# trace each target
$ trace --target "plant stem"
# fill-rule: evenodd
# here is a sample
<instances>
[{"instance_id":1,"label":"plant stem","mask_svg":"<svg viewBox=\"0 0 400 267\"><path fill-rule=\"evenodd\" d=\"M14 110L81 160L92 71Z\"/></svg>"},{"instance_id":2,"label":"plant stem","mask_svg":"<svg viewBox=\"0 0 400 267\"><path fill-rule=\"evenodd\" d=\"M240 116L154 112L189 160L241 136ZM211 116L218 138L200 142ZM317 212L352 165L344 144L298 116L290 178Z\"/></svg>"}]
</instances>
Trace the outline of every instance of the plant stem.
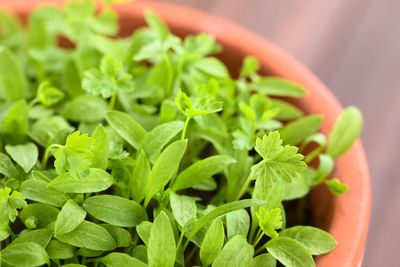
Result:
<instances>
[{"instance_id":1,"label":"plant stem","mask_svg":"<svg viewBox=\"0 0 400 267\"><path fill-rule=\"evenodd\" d=\"M37 103L39 102L38 98L37 97L33 99L28 103L28 108L30 109L31 108Z\"/></svg>"},{"instance_id":2,"label":"plant stem","mask_svg":"<svg viewBox=\"0 0 400 267\"><path fill-rule=\"evenodd\" d=\"M46 150L41 163L43 169L45 169L48 159L49 155L51 149L56 147L61 149L62 145L57 144L53 144L49 146Z\"/></svg>"},{"instance_id":3,"label":"plant stem","mask_svg":"<svg viewBox=\"0 0 400 267\"><path fill-rule=\"evenodd\" d=\"M189 122L191 118L192 117L187 116L186 119L182 133L181 138L181 140L184 140L185 138L186 133Z\"/></svg>"},{"instance_id":4,"label":"plant stem","mask_svg":"<svg viewBox=\"0 0 400 267\"><path fill-rule=\"evenodd\" d=\"M259 242L263 236L264 234L261 230L260 228L259 231L257 234L258 238L256 240L253 244L254 247L256 247L256 246Z\"/></svg>"},{"instance_id":5,"label":"plant stem","mask_svg":"<svg viewBox=\"0 0 400 267\"><path fill-rule=\"evenodd\" d=\"M239 200L243 195L247 189L249 185L251 180L251 176L249 175L242 187L237 196L235 200Z\"/></svg>"},{"instance_id":6,"label":"plant stem","mask_svg":"<svg viewBox=\"0 0 400 267\"><path fill-rule=\"evenodd\" d=\"M117 94L117 92L115 88L114 88L112 97L111 98L109 104L109 109L112 110L113 110L115 105Z\"/></svg>"}]
</instances>

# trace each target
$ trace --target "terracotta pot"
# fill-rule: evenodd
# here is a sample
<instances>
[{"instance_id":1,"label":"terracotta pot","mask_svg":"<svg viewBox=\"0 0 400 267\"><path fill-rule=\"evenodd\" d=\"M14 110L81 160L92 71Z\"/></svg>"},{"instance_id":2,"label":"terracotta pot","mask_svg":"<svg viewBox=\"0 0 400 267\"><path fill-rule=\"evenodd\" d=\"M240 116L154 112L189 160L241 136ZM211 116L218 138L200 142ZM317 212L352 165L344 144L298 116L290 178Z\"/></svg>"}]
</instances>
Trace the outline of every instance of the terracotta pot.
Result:
<instances>
[{"instance_id":1,"label":"terracotta pot","mask_svg":"<svg viewBox=\"0 0 400 267\"><path fill-rule=\"evenodd\" d=\"M120 15L121 36L125 36L131 33L135 28L145 25L143 17L143 9L149 7L164 19L174 33L183 36L192 33L206 32L214 35L224 48L223 52L219 57L227 64L234 76L237 72L245 55L255 55L260 61L262 74L278 76L297 82L309 91L308 95L293 102L306 113L313 114L323 114L324 120L321 131L326 134L330 132L333 124L342 110L341 106L331 93L320 80L299 62L270 42L228 21L190 9L166 3L152 2L135 2L127 4L122 4L115 7ZM312 210L317 222L318 226L330 232L338 242L337 248L331 253L317 257L317 266L324 267L352 267L361 265L366 239L370 215L371 197L369 171L364 151L360 141L357 141L353 148L347 153L337 159L333 175L349 185L349 191L342 196L333 197L324 184L312 191ZM5 5L24 19L39 1L35 0L23 0L3 1L0 4Z\"/></svg>"}]
</instances>

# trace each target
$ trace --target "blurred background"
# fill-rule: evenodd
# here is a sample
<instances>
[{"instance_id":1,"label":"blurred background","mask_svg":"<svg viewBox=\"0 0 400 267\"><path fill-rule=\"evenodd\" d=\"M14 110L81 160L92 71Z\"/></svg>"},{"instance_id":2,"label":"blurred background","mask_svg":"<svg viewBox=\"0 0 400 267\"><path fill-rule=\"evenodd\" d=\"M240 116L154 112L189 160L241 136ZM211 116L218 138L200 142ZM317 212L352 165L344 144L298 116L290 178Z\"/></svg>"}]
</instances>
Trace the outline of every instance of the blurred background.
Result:
<instances>
[{"instance_id":1,"label":"blurred background","mask_svg":"<svg viewBox=\"0 0 400 267\"><path fill-rule=\"evenodd\" d=\"M362 267L386 266L391 267L400 266L400 255L398 248L400 217L400 168L397 149L400 149L400 17L400 0L337 0L333 1L309 0L305 1L283 0L232 0L228 1L218 0L163 0L201 10L230 20L270 40L291 54L314 72L328 87L344 106L355 105L361 109L365 118L362 139L368 158L371 174L373 196L371 221L366 250Z\"/></svg>"}]
</instances>

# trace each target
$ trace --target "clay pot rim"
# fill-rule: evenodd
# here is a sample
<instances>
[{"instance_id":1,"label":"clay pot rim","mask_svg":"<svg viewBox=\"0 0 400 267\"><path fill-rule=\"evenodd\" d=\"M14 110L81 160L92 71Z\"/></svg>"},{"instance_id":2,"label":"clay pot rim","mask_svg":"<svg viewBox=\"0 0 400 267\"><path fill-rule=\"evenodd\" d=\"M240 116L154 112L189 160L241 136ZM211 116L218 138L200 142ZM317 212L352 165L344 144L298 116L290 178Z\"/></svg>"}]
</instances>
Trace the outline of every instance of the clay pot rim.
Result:
<instances>
[{"instance_id":1,"label":"clay pot rim","mask_svg":"<svg viewBox=\"0 0 400 267\"><path fill-rule=\"evenodd\" d=\"M149 7L164 19L172 30L197 33L203 31L214 35L218 41L233 51L246 55L253 55L259 58L262 68L262 72L266 72L295 81L302 85L308 90L309 94L298 102L302 108L310 113L324 114L324 122L320 130L325 134L329 132L335 120L343 109L337 100L321 81L305 67L295 59L272 43L245 29L226 20L189 8L167 3L147 1L146 2L138 1L138 2L123 4L115 6L115 10L119 12L121 16L126 18L130 17L136 20L143 20L143 9ZM366 157L361 143L359 139L348 153L335 160L335 173L341 175L342 180L351 187L345 195L331 199L332 213L329 223L325 226L338 242L337 248L331 253L317 257L317 266L360 266L365 246L371 207L371 193L369 172ZM41 2L37 0L31 0L24 3L17 1L4 1L0 4L21 16L25 16ZM315 195L322 196L327 192L322 189Z\"/></svg>"}]
</instances>

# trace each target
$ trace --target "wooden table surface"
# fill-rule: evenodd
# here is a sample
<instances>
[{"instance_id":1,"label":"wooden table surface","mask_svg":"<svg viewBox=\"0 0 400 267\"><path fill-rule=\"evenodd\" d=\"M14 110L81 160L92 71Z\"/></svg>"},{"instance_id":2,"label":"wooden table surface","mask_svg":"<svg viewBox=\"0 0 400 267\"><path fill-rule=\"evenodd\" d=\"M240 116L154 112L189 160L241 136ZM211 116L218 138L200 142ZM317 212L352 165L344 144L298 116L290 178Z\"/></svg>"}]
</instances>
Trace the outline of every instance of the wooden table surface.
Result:
<instances>
[{"instance_id":1,"label":"wooden table surface","mask_svg":"<svg viewBox=\"0 0 400 267\"><path fill-rule=\"evenodd\" d=\"M337 0L333 1L310 0L304 1L280 0L168 0L166 2L176 3L199 9L230 20L247 28L276 43L309 67L332 91L343 105L356 105L363 111L365 122L362 139L367 155L371 172L373 200L371 223L363 267L387 266L392 267L400 266L400 255L397 242L400 237L400 178L400 165L398 156L400 125L400 18L400 0Z\"/></svg>"}]
</instances>

